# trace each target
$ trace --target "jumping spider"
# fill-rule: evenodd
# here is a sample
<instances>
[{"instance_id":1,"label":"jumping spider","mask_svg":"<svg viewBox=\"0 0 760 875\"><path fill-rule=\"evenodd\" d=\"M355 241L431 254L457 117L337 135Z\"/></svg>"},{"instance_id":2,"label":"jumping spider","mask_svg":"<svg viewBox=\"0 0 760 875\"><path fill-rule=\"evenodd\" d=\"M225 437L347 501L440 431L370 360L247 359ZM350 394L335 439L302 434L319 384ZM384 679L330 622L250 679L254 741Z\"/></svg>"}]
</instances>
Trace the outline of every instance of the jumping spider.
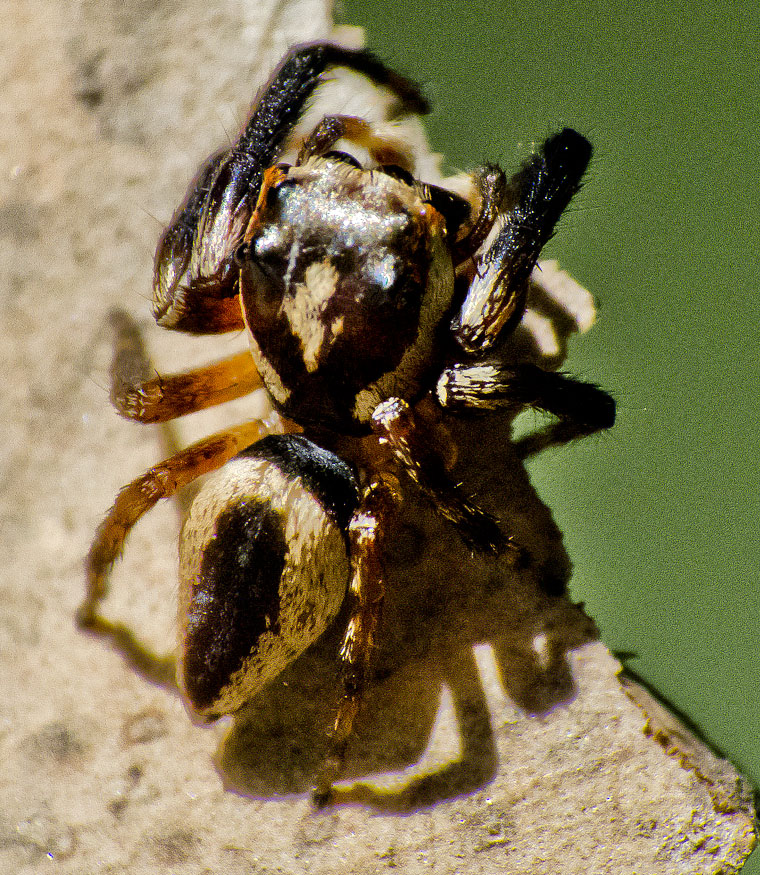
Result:
<instances>
[{"instance_id":1,"label":"jumping spider","mask_svg":"<svg viewBox=\"0 0 760 875\"><path fill-rule=\"evenodd\" d=\"M508 366L495 354L496 342L514 329L525 311L529 274L580 182L592 152L586 139L568 128L549 138L510 180L493 164L474 171L474 202L412 176L412 156L361 118L337 115L324 117L301 146L294 165L276 162L315 88L329 68L348 67L391 91L407 113L427 113L427 103L415 84L391 70L369 53L316 42L291 49L258 96L240 139L206 161L157 245L153 313L160 326L201 335L248 329L251 350L194 371L115 387L112 398L121 415L145 423L167 421L265 387L278 414L266 423L253 420L202 440L159 464L122 489L96 535L87 560L87 594L77 616L82 626L116 640L120 629L99 614L109 572L135 522L158 501L212 470L195 499L180 537L180 686L192 712L210 721L237 711L321 635L335 617L349 589L352 608L340 651L342 692L333 729L330 758L318 780L314 798L325 803L339 771L367 680L383 599L383 542L401 498L400 473L415 485L475 553L525 560L522 549L449 475L452 450L441 414L531 407L549 411L581 435L611 427L615 402L595 386L527 364ZM372 156L372 170L334 147L340 139L360 145Z\"/></svg>"}]
</instances>

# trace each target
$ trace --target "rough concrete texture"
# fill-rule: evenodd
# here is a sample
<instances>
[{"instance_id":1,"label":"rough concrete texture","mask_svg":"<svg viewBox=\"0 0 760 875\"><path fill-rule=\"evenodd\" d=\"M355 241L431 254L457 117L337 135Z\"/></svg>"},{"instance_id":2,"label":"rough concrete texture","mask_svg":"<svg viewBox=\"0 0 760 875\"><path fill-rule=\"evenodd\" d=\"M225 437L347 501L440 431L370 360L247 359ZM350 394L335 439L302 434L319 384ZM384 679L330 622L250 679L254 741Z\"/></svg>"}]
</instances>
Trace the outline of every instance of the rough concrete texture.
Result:
<instances>
[{"instance_id":1,"label":"rough concrete texture","mask_svg":"<svg viewBox=\"0 0 760 875\"><path fill-rule=\"evenodd\" d=\"M500 512L535 558L520 574L472 558L426 508L411 503L390 550L390 585L376 682L356 734L340 804L323 814L312 811L307 793L335 702L335 651L340 622L234 723L194 727L174 691L149 684L103 642L77 632L72 619L82 592L82 560L95 527L120 486L157 461L163 451L157 431L120 421L108 406L109 310L118 305L137 315L157 366L168 372L222 357L243 346L244 338L188 339L155 329L148 313L153 247L199 161L240 125L256 87L290 43L331 33L329 4L321 2L52 2L8 0L3 7L0 207L2 491L3 566L0 575L0 668L5 701L0 728L0 871L11 873L373 873L395 868L405 872L687 875L736 871L754 842L753 814L744 783L736 773L644 703L651 720L620 686L615 663L581 610L539 584L567 579L570 564L550 515L531 488L516 447L504 440L504 423L490 419L460 430L463 475L485 503ZM159 507L133 532L106 608L162 653L172 649L178 519L174 506ZM537 290L530 326L510 353L559 360L567 334L590 317L587 298L571 284L555 295ZM261 399L245 399L180 423L179 440L188 442L260 409ZM340 111L361 113L369 98L350 83L327 97ZM421 174L434 172L435 161L421 158Z\"/></svg>"}]
</instances>

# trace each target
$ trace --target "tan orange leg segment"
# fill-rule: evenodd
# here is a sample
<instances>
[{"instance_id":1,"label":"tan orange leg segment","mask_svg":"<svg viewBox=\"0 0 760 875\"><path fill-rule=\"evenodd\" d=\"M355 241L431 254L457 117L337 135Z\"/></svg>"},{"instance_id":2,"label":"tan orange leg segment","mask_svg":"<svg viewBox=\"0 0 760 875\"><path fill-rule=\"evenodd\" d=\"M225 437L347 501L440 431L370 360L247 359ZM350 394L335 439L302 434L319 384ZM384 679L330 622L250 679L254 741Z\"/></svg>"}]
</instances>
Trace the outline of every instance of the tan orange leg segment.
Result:
<instances>
[{"instance_id":1,"label":"tan orange leg segment","mask_svg":"<svg viewBox=\"0 0 760 875\"><path fill-rule=\"evenodd\" d=\"M412 170L414 160L408 146L402 140L376 134L371 124L365 120L351 116L325 116L305 141L298 154L297 164L302 164L312 156L323 155L331 149L339 139L345 139L367 149L377 164L397 165L407 170Z\"/></svg>"},{"instance_id":2,"label":"tan orange leg segment","mask_svg":"<svg viewBox=\"0 0 760 875\"><path fill-rule=\"evenodd\" d=\"M77 621L80 626L106 636L113 636L113 625L99 616L97 611L100 601L106 596L108 575L111 567L122 551L127 535L138 520L162 498L167 498L200 476L220 467L236 454L265 435L268 430L264 423L256 421L237 426L199 441L152 468L123 488L119 493L114 504L99 528L86 560L86 595L77 613Z\"/></svg>"},{"instance_id":3,"label":"tan orange leg segment","mask_svg":"<svg viewBox=\"0 0 760 875\"><path fill-rule=\"evenodd\" d=\"M256 390L263 385L249 351L245 350L219 362L183 373L149 378L150 364L137 326L127 314L115 309L109 316L116 335L111 373L111 400L118 413L126 418L144 423L156 423L163 422L237 398Z\"/></svg>"},{"instance_id":4,"label":"tan orange leg segment","mask_svg":"<svg viewBox=\"0 0 760 875\"><path fill-rule=\"evenodd\" d=\"M111 394L111 401L119 413L126 418L144 423L159 423L226 402L250 393L263 386L249 351L245 350L227 359L188 372L170 375L161 375L138 384L114 383Z\"/></svg>"},{"instance_id":5,"label":"tan orange leg segment","mask_svg":"<svg viewBox=\"0 0 760 875\"><path fill-rule=\"evenodd\" d=\"M364 695L384 599L384 574L382 560L385 533L400 501L397 484L388 477L384 479L377 475L364 490L361 502L349 525L349 538L352 573L350 587L353 608L340 651L343 681L343 692L333 730L331 741L331 753L318 777L313 799L320 808L331 802L332 784L342 773L347 747Z\"/></svg>"}]
</instances>

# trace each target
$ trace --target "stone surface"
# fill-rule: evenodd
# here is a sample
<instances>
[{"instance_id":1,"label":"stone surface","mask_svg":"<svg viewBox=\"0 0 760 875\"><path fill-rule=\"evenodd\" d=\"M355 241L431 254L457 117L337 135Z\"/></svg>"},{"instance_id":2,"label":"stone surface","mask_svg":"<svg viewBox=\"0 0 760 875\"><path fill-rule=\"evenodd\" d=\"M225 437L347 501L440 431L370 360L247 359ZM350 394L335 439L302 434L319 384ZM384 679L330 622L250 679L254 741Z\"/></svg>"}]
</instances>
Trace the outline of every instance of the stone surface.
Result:
<instances>
[{"instance_id":1,"label":"stone surface","mask_svg":"<svg viewBox=\"0 0 760 875\"><path fill-rule=\"evenodd\" d=\"M688 875L736 871L755 841L748 792L739 775L668 720L642 692L621 688L615 663L580 608L540 590L538 570L566 579L570 564L550 515L532 490L515 448L461 436L467 472L482 498L505 511L540 563L519 576L472 560L423 506L411 506L395 539L378 681L357 732L343 798L357 803L314 814L306 796L332 709L335 629L231 726L195 727L172 691L148 684L101 642L78 633L72 619L82 593L82 560L96 525L119 488L163 454L159 432L120 421L108 406L109 309L120 305L138 316L158 367L175 371L240 349L244 338L188 339L155 329L148 314L153 246L200 160L240 125L256 87L290 43L329 34L330 12L324 2L55 3L17 0L4 5L0 143L0 342L2 445L0 449L0 511L5 552L0 581L0 680L6 696L0 724L0 870L4 872L117 873L243 873L500 872ZM172 649L178 519L174 506L159 507L135 530L114 579L108 614L128 621L160 653ZM262 399L245 399L180 423L178 439L187 442L254 413ZM540 359L562 354L537 310L521 347ZM362 112L367 99L350 85L325 96L345 112ZM586 301L571 283L562 301ZM433 174L436 160L426 158L421 173ZM589 323L588 301L574 319ZM421 129L414 124L408 136L421 143Z\"/></svg>"}]
</instances>

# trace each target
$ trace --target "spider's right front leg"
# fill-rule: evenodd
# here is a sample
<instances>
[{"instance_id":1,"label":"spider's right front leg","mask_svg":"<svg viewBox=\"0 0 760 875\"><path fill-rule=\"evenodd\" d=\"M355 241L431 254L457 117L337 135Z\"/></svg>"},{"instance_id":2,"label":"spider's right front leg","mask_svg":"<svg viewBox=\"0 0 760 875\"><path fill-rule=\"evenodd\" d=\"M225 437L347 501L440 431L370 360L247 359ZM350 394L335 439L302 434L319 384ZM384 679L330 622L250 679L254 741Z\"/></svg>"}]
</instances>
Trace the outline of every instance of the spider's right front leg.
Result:
<instances>
[{"instance_id":1,"label":"spider's right front leg","mask_svg":"<svg viewBox=\"0 0 760 875\"><path fill-rule=\"evenodd\" d=\"M328 69L342 67L356 71L396 95L406 112L427 113L428 105L416 84L391 70L366 50L351 50L329 43L313 43L294 46L260 92L249 119L239 138L232 147L207 159L159 242L156 254L153 315L162 327L202 334L238 330L244 327L239 301L238 271L233 256L255 209L265 171L275 162L315 89Z\"/></svg>"},{"instance_id":2,"label":"spider's right front leg","mask_svg":"<svg viewBox=\"0 0 760 875\"><path fill-rule=\"evenodd\" d=\"M317 778L313 799L318 808L329 805L333 799L332 783L342 774L348 744L356 718L361 707L372 662L385 592L383 557L385 538L401 499L396 479L384 474L372 475L363 490L360 502L349 523L348 534L351 565L351 578L349 592L352 603L351 614L341 647L340 654L343 691L331 738L330 754Z\"/></svg>"}]
</instances>

